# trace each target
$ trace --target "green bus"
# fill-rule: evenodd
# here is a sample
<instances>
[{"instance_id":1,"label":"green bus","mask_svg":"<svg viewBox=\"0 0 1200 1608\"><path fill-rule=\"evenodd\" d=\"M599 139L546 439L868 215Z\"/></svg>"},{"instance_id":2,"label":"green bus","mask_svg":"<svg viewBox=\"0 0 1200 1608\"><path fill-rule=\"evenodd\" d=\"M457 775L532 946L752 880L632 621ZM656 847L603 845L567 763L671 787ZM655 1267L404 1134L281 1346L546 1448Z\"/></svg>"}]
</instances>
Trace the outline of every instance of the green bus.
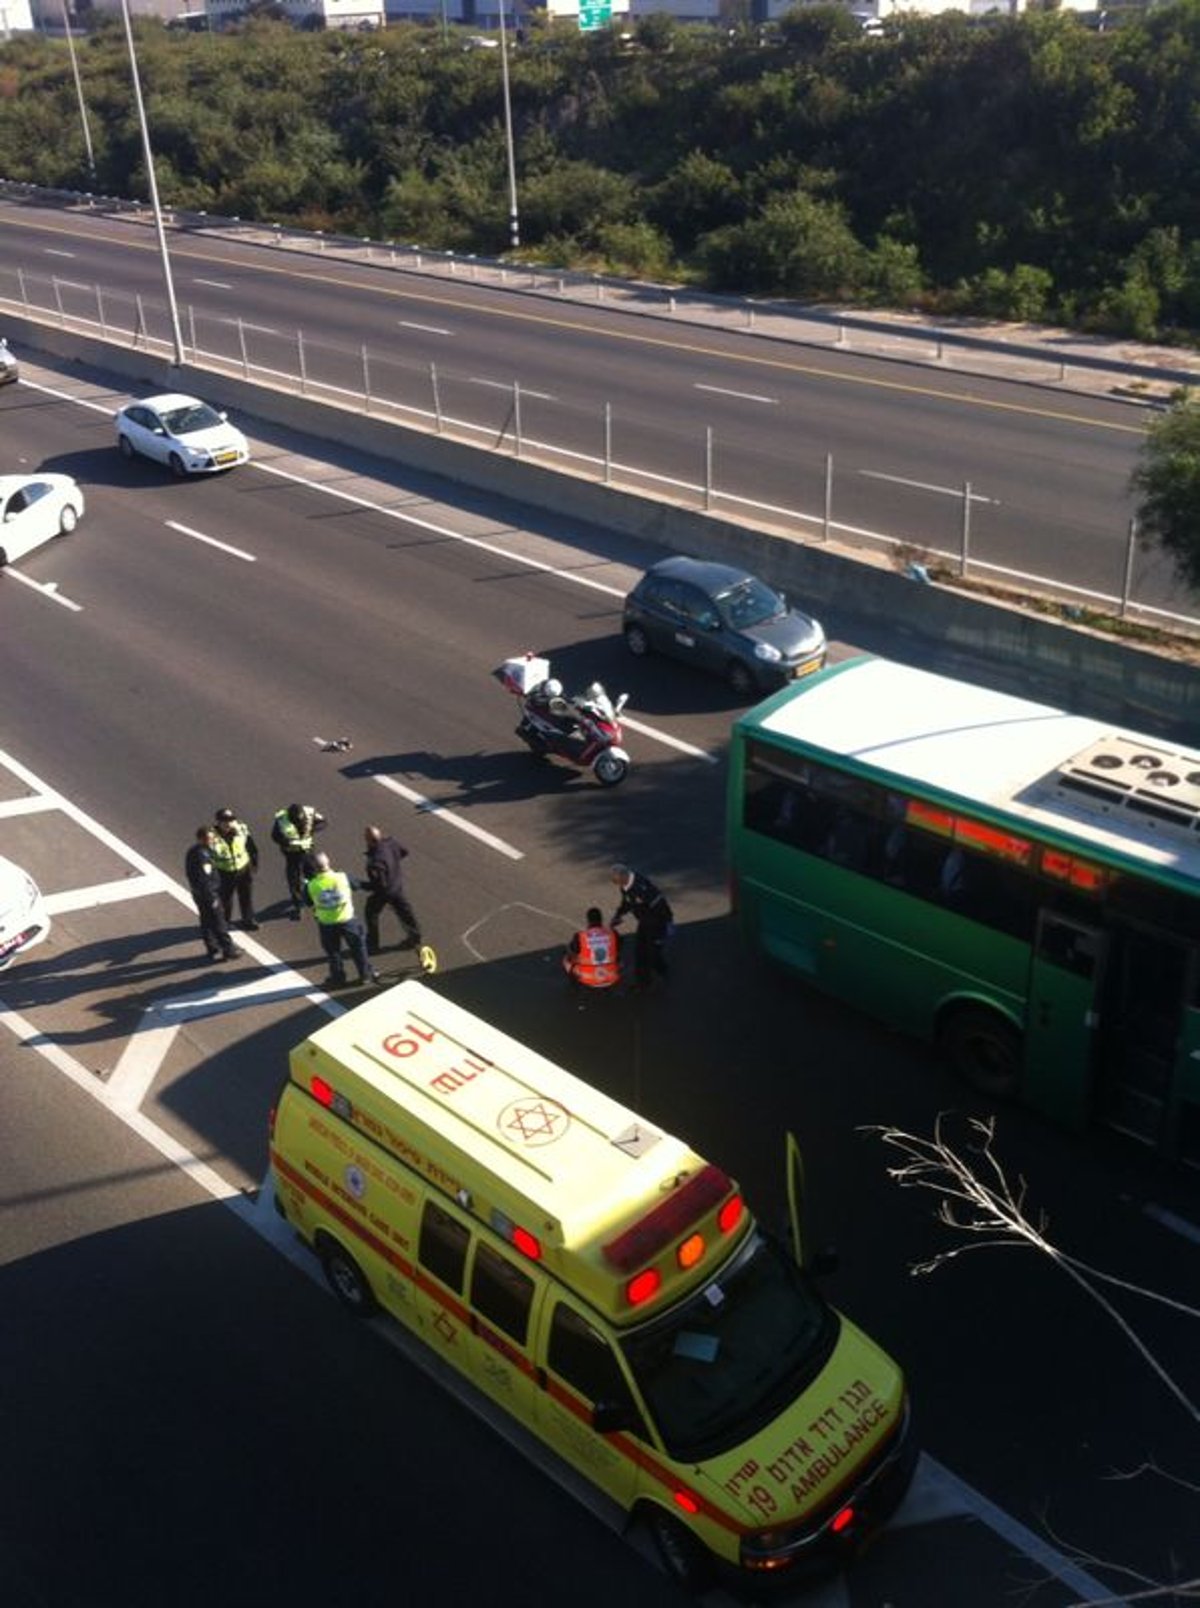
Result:
<instances>
[{"instance_id":1,"label":"green bus","mask_svg":"<svg viewBox=\"0 0 1200 1608\"><path fill-rule=\"evenodd\" d=\"M1104 1123L1193 1166L1200 1166L1200 754L1003 693L876 658L857 658L776 693L735 722L731 754L727 839L734 909L744 936L757 949L819 987L941 1047L959 1072L987 1094L1017 1097L1068 1126Z\"/></svg>"}]
</instances>

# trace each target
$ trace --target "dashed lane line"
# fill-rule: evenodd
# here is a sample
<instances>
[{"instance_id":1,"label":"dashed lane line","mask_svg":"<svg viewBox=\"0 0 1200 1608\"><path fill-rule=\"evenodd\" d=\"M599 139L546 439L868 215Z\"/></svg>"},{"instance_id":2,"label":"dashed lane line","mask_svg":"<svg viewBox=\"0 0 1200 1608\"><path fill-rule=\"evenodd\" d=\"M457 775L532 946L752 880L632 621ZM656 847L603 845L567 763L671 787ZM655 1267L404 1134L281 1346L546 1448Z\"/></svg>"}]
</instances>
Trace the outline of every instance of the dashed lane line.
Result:
<instances>
[{"instance_id":1,"label":"dashed lane line","mask_svg":"<svg viewBox=\"0 0 1200 1608\"><path fill-rule=\"evenodd\" d=\"M388 776L377 775L373 779L379 784L416 805L419 811L439 819L482 842L512 860L524 859L524 852L516 848L464 818L448 808Z\"/></svg>"}]
</instances>

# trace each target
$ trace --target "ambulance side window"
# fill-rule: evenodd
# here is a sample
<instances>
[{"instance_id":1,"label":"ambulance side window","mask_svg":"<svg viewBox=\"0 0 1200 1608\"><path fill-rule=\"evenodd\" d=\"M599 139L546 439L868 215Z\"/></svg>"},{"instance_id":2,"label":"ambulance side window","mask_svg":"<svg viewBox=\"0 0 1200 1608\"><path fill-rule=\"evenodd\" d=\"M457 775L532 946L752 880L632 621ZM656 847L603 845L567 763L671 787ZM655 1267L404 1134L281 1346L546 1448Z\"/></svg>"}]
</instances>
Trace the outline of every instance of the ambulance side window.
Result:
<instances>
[{"instance_id":1,"label":"ambulance side window","mask_svg":"<svg viewBox=\"0 0 1200 1608\"><path fill-rule=\"evenodd\" d=\"M479 1315L521 1344L525 1344L534 1290L534 1280L481 1241L476 1249L472 1273L470 1303Z\"/></svg>"},{"instance_id":2,"label":"ambulance side window","mask_svg":"<svg viewBox=\"0 0 1200 1608\"><path fill-rule=\"evenodd\" d=\"M444 1284L457 1293L462 1293L469 1237L468 1227L448 1214L431 1200L426 1203L422 1217L418 1253L421 1264Z\"/></svg>"},{"instance_id":3,"label":"ambulance side window","mask_svg":"<svg viewBox=\"0 0 1200 1608\"><path fill-rule=\"evenodd\" d=\"M644 1424L617 1358L605 1337L571 1307L560 1301L554 1309L547 1349L547 1366L592 1405L599 1403L627 1409L631 1420L628 1426L644 1436Z\"/></svg>"}]
</instances>

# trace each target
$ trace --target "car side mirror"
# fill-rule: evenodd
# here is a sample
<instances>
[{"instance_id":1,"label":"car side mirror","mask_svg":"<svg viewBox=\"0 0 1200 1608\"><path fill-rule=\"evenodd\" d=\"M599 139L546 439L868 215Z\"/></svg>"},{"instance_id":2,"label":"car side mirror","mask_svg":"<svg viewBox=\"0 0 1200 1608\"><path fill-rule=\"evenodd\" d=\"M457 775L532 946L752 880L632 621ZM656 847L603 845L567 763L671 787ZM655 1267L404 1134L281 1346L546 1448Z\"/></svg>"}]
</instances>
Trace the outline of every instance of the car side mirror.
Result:
<instances>
[{"instance_id":1,"label":"car side mirror","mask_svg":"<svg viewBox=\"0 0 1200 1608\"><path fill-rule=\"evenodd\" d=\"M614 712L618 715L622 712L628 701L628 693L621 693L617 699L614 706Z\"/></svg>"}]
</instances>

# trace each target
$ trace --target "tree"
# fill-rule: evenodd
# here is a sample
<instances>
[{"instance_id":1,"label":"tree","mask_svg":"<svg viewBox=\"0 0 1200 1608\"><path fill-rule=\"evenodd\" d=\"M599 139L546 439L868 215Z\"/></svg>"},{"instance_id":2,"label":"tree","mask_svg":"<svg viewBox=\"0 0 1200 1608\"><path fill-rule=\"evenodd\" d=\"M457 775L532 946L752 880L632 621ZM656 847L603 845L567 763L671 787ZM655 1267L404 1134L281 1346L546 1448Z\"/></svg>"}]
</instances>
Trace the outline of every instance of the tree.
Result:
<instances>
[{"instance_id":1,"label":"tree","mask_svg":"<svg viewBox=\"0 0 1200 1608\"><path fill-rule=\"evenodd\" d=\"M940 1115L929 1138L891 1127L869 1129L901 1156L898 1164L888 1168L888 1176L902 1187L929 1190L938 1197L937 1220L960 1237L957 1243L912 1268L914 1275L929 1275L971 1250L1015 1247L1029 1249L1047 1258L1122 1334L1176 1404L1177 1408L1200 1430L1200 1403L1163 1363L1115 1303L1118 1296L1136 1297L1187 1318L1200 1320L1200 1308L1085 1263L1051 1240L1046 1214L1029 1215L1025 1180L1011 1181L995 1151L995 1119L967 1119L967 1144L956 1146L947 1135L944 1118ZM1200 1577L1159 1582L1116 1561L1074 1551L1073 1561L1134 1582L1134 1586L1071 1608L1117 1608L1129 1604L1173 1604L1200 1599ZM1133 1472L1137 1475L1150 1472L1191 1496L1200 1496L1200 1485L1166 1472L1152 1462Z\"/></svg>"},{"instance_id":2,"label":"tree","mask_svg":"<svg viewBox=\"0 0 1200 1608\"><path fill-rule=\"evenodd\" d=\"M1140 462L1131 479L1131 488L1138 499L1138 517L1142 533L1163 549L1170 558L1180 579L1192 590L1200 592L1200 401L1187 391L1148 429Z\"/></svg>"}]
</instances>

